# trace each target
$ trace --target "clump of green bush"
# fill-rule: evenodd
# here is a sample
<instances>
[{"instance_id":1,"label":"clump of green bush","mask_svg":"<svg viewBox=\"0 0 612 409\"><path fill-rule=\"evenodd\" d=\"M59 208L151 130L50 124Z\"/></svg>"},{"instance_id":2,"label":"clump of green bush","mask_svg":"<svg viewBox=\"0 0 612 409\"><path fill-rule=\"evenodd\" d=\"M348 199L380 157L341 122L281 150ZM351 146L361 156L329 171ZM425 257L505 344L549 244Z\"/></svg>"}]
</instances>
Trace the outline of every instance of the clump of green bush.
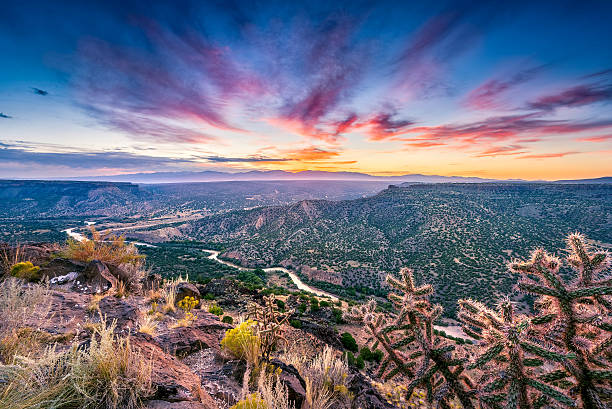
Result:
<instances>
[{"instance_id":1,"label":"clump of green bush","mask_svg":"<svg viewBox=\"0 0 612 409\"><path fill-rule=\"evenodd\" d=\"M233 324L233 318L230 316L226 315L225 317L224 315L221 321L224 323Z\"/></svg>"},{"instance_id":2,"label":"clump of green bush","mask_svg":"<svg viewBox=\"0 0 612 409\"><path fill-rule=\"evenodd\" d=\"M222 308L216 304L214 303L210 305L208 309L208 312L213 314L217 316L222 316L224 312Z\"/></svg>"},{"instance_id":3,"label":"clump of green bush","mask_svg":"<svg viewBox=\"0 0 612 409\"><path fill-rule=\"evenodd\" d=\"M349 333L348 332L344 332L341 336L341 342L345 349L354 353L358 352L358 345L356 341L353 336Z\"/></svg>"},{"instance_id":4,"label":"clump of green bush","mask_svg":"<svg viewBox=\"0 0 612 409\"><path fill-rule=\"evenodd\" d=\"M300 329L302 326L302 322L300 320L296 319L292 319L291 321L290 319L290 325L295 328Z\"/></svg>"}]
</instances>

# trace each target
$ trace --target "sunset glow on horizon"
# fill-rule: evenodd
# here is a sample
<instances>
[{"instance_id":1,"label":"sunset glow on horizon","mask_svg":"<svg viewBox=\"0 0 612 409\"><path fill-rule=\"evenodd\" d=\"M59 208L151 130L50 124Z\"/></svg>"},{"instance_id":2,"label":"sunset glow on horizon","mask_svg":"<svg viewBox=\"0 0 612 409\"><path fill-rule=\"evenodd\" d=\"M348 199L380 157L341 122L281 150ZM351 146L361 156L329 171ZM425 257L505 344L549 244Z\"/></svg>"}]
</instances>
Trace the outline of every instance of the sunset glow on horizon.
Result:
<instances>
[{"instance_id":1,"label":"sunset glow on horizon","mask_svg":"<svg viewBox=\"0 0 612 409\"><path fill-rule=\"evenodd\" d=\"M612 175L612 3L605 1L510 2L456 1L401 5L397 2L244 2L238 0L193 2L33 2L25 8L23 2L7 2L0 17L0 46L4 53L0 71L0 178L52 178L181 171L311 170L359 172L377 175L419 174L541 180L593 178Z\"/></svg>"}]
</instances>

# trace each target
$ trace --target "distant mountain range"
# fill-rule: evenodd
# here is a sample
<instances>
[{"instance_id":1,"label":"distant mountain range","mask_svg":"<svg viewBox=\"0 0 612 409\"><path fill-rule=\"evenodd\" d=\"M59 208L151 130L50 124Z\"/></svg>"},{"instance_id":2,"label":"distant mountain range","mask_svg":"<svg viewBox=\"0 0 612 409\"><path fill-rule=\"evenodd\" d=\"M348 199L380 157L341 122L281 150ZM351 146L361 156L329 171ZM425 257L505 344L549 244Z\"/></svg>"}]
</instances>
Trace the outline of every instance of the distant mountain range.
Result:
<instances>
[{"instance_id":1,"label":"distant mountain range","mask_svg":"<svg viewBox=\"0 0 612 409\"><path fill-rule=\"evenodd\" d=\"M386 181L398 183L406 182L411 183L475 183L498 182L529 182L521 179L508 179L504 180L473 177L449 176L411 174L396 176L378 176L355 172L300 171L294 173L280 170L264 171L255 170L235 173L212 171L190 172L169 172L139 173L108 176L99 176L66 178L62 180L107 181L141 183L147 184L168 183L225 181L264 181L279 180L283 181L296 180L321 180L364 181ZM592 179L555 181L559 183L612 183L612 176Z\"/></svg>"}]
</instances>

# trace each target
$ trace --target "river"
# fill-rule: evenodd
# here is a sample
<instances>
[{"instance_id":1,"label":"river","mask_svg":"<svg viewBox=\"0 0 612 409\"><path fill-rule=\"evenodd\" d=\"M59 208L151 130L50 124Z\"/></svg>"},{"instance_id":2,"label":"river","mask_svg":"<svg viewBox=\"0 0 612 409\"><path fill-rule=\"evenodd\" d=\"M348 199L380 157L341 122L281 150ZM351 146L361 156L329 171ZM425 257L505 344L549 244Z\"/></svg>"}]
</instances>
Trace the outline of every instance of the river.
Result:
<instances>
[{"instance_id":1,"label":"river","mask_svg":"<svg viewBox=\"0 0 612 409\"><path fill-rule=\"evenodd\" d=\"M298 288L298 289L306 291L322 297L328 297L335 301L339 300L337 297L329 293L312 287L306 284L293 272L283 267L278 267L272 267L262 269L266 272L271 272L278 271L282 272L287 273L293 282ZM203 249L204 252L212 253L207 258L218 262L234 268L236 268L242 271L252 271L255 269L242 267L233 263L218 258L220 252L213 250Z\"/></svg>"}]
</instances>

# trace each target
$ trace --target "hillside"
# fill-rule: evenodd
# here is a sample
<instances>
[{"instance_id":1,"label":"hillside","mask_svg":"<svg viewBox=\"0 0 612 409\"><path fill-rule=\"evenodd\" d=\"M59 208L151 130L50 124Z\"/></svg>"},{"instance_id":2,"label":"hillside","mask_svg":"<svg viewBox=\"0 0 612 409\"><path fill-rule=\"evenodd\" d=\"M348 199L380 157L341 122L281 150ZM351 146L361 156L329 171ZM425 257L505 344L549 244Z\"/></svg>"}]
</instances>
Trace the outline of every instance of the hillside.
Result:
<instances>
[{"instance_id":1,"label":"hillside","mask_svg":"<svg viewBox=\"0 0 612 409\"><path fill-rule=\"evenodd\" d=\"M365 293L385 293L380 284L384 275L405 266L415 266L417 279L431 282L437 289L437 298L446 308L448 316L454 315L455 301L462 296L471 296L492 304L500 296L509 292L515 279L502 268L510 259L535 247L558 248L563 244L558 239L575 230L587 231L591 238L607 245L612 242L612 187L607 185L505 184L454 184L450 185L412 185L404 187L391 187L372 197L346 201L305 200L292 205L232 212L185 224L181 228L187 237L208 242L222 243L226 250L223 256L248 266L271 266L281 264L299 270L308 280L321 281L317 285L344 295L355 295L354 289Z\"/></svg>"}]
</instances>

